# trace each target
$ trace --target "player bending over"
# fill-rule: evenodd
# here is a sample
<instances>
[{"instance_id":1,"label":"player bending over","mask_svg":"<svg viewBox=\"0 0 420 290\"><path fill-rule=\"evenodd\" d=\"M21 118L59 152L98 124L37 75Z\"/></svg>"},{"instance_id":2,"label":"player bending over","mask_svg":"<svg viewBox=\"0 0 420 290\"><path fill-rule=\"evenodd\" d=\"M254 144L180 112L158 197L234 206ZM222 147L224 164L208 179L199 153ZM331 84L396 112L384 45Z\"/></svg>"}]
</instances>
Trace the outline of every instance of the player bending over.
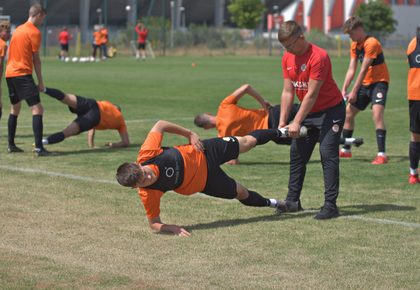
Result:
<instances>
[{"instance_id":1,"label":"player bending over","mask_svg":"<svg viewBox=\"0 0 420 290\"><path fill-rule=\"evenodd\" d=\"M58 100L67 105L72 113L77 114L77 118L67 127L62 131L51 135L42 140L44 145L54 144L62 141L66 138L77 135L88 130L88 144L91 148L95 147L94 140L95 130L101 130L114 129L118 131L122 141L116 142L109 142L104 145L111 148L126 147L130 145L128 133L124 118L119 107L107 101L97 101L93 99L86 98L72 94L66 94L57 89L50 88L46 88L44 93Z\"/></svg>"},{"instance_id":2,"label":"player bending over","mask_svg":"<svg viewBox=\"0 0 420 290\"><path fill-rule=\"evenodd\" d=\"M261 145L283 134L279 129L256 130L243 137L236 137L214 138L201 141L196 133L178 125L165 121L158 121L152 128L140 149L136 162L122 164L117 170L116 178L121 185L133 188L138 188L138 192L144 206L151 229L158 232L168 232L182 236L190 236L189 232L180 226L163 223L160 218L160 199L165 192L171 190L183 195L190 195L199 192L215 197L227 199L237 199L246 206L263 207L277 207L277 200L265 198L258 193L248 189L230 177L219 166L230 160L237 158L240 153L245 153L257 145ZM189 145L174 146L169 148L161 146L164 133L172 133L186 137L189 141Z\"/></svg>"}]
</instances>

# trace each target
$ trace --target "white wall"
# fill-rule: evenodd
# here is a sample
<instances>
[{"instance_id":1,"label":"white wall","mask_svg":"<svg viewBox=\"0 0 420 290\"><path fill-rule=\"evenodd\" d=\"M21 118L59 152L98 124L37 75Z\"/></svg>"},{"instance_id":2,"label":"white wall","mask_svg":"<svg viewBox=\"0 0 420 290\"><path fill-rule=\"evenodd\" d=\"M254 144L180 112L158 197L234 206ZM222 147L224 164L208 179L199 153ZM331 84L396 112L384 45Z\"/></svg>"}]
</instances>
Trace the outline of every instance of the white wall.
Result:
<instances>
[{"instance_id":1,"label":"white wall","mask_svg":"<svg viewBox=\"0 0 420 290\"><path fill-rule=\"evenodd\" d=\"M394 17L398 22L397 29L395 33L398 34L411 37L415 35L417 27L420 27L420 6L407 6L391 5L394 12Z\"/></svg>"}]
</instances>

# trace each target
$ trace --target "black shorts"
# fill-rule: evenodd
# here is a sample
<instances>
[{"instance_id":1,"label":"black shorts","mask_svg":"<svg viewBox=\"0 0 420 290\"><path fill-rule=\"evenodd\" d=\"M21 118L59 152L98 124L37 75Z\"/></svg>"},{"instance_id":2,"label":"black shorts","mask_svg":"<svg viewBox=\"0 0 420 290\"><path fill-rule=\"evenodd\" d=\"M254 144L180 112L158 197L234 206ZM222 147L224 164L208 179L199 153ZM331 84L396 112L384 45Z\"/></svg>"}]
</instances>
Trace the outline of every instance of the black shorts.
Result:
<instances>
[{"instance_id":1,"label":"black shorts","mask_svg":"<svg viewBox=\"0 0 420 290\"><path fill-rule=\"evenodd\" d=\"M78 116L74 121L78 124L80 128L80 132L88 131L98 125L100 121L100 113L99 108L97 103L95 99L90 99L78 96L76 96L77 100L77 108L75 109L69 107L70 111Z\"/></svg>"},{"instance_id":2,"label":"black shorts","mask_svg":"<svg viewBox=\"0 0 420 290\"><path fill-rule=\"evenodd\" d=\"M40 96L38 88L34 81L32 75L26 75L24 76L10 77L6 79L7 84L9 92L9 96L11 104L14 105L21 101L25 100L28 105L32 106L40 103Z\"/></svg>"},{"instance_id":3,"label":"black shorts","mask_svg":"<svg viewBox=\"0 0 420 290\"><path fill-rule=\"evenodd\" d=\"M362 111L365 110L369 103L373 105L381 105L385 107L388 89L388 82L378 82L372 84L368 86L361 86L357 93L357 99L353 106Z\"/></svg>"},{"instance_id":4,"label":"black shorts","mask_svg":"<svg viewBox=\"0 0 420 290\"><path fill-rule=\"evenodd\" d=\"M138 49L140 49L145 50L146 44L147 43L138 43Z\"/></svg>"},{"instance_id":5,"label":"black shorts","mask_svg":"<svg viewBox=\"0 0 420 290\"><path fill-rule=\"evenodd\" d=\"M410 132L418 134L420 134L420 101L410 100L409 101L409 106L410 126Z\"/></svg>"},{"instance_id":6,"label":"black shorts","mask_svg":"<svg viewBox=\"0 0 420 290\"><path fill-rule=\"evenodd\" d=\"M206 185L203 191L204 194L215 197L227 199L231 199L236 198L237 194L236 187L236 182L225 173L220 167L220 165L230 160L238 158L239 152L239 144L237 138L233 137L226 137L222 138L215 138L204 140L203 143L205 147L205 151L204 153L206 157L208 173Z\"/></svg>"},{"instance_id":7,"label":"black shorts","mask_svg":"<svg viewBox=\"0 0 420 290\"><path fill-rule=\"evenodd\" d=\"M63 51L64 51L68 52L69 50L69 45L67 44L60 44L62 52Z\"/></svg>"}]
</instances>

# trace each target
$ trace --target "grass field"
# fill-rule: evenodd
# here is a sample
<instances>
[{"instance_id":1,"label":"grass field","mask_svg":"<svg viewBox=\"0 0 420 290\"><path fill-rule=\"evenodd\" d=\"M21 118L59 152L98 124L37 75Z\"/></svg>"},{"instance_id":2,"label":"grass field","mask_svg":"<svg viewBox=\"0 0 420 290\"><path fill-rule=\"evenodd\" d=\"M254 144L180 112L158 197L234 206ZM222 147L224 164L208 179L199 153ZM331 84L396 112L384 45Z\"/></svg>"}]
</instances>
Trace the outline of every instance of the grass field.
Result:
<instances>
[{"instance_id":1,"label":"grass field","mask_svg":"<svg viewBox=\"0 0 420 290\"><path fill-rule=\"evenodd\" d=\"M243 83L250 83L274 104L279 102L282 85L279 58L257 57L166 57L139 63L125 57L98 63L63 63L50 59L43 60L43 72L46 85L84 96L113 101L122 107L133 145L123 150L88 149L85 134L48 147L56 156L36 159L30 152L33 141L30 111L24 103L19 120L16 141L26 152L22 154L7 154L7 113L9 106L8 95L3 81L3 116L0 129L0 289L58 289L62 288L163 289L420 289L420 186L408 186L408 113L405 89L407 65L404 57L388 59L392 80L385 117L388 129L387 146L390 162L382 166L370 165L377 150L373 124L369 110L358 115L355 135L365 138L365 145L353 150L354 159L341 161L341 189L338 203L343 216L335 220L317 221L312 218L323 202L323 181L319 153L317 148L308 167L302 199L305 212L275 216L272 209L243 207L239 202L207 198L199 193L190 198L169 192L163 197L161 218L164 222L182 225L192 232L192 238L155 234L149 230L142 205L135 191L117 185L114 179L116 168L122 162L135 160L138 149L150 127L159 119L166 119L193 129L203 137L213 137L216 133L194 128L193 116L202 111L216 112L219 101ZM240 166L224 166L225 170L242 184L271 198L283 199L287 192L289 147L266 144L242 156ZM44 95L44 136L60 130L75 118L62 104ZM333 59L335 79L341 87L348 59ZM96 144L119 139L117 132L105 131L96 133ZM186 142L182 137L165 137L164 145L174 145ZM241 101L244 106L258 106L250 97Z\"/></svg>"}]
</instances>

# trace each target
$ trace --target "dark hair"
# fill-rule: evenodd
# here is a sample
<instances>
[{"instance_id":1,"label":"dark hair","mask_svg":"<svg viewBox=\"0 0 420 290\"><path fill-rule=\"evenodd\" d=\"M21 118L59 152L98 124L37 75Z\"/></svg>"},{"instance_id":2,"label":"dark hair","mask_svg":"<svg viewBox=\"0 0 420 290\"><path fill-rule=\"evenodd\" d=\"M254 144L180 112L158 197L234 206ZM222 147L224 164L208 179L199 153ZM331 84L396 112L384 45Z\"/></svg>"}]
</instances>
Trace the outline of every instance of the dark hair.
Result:
<instances>
[{"instance_id":1,"label":"dark hair","mask_svg":"<svg viewBox=\"0 0 420 290\"><path fill-rule=\"evenodd\" d=\"M356 16L351 16L350 18L346 20L343 26L343 32L347 34L348 33L353 30L358 28L361 27L363 28L363 24L362 19Z\"/></svg>"},{"instance_id":2,"label":"dark hair","mask_svg":"<svg viewBox=\"0 0 420 290\"><path fill-rule=\"evenodd\" d=\"M283 23L282 23L278 32L278 38L279 42L281 42L285 41L291 37L295 36L296 37L297 37L303 34L303 30L302 27L295 21L291 20Z\"/></svg>"},{"instance_id":3,"label":"dark hair","mask_svg":"<svg viewBox=\"0 0 420 290\"><path fill-rule=\"evenodd\" d=\"M194 124L199 127L201 128L205 128L205 125L209 124L209 119L207 114L206 113L202 113L198 115L194 118Z\"/></svg>"},{"instance_id":4,"label":"dark hair","mask_svg":"<svg viewBox=\"0 0 420 290\"><path fill-rule=\"evenodd\" d=\"M136 163L128 163L126 162L119 166L117 170L116 177L117 180L120 185L127 187L136 187L136 185L138 181L142 175L142 171L140 169L138 164Z\"/></svg>"}]
</instances>

